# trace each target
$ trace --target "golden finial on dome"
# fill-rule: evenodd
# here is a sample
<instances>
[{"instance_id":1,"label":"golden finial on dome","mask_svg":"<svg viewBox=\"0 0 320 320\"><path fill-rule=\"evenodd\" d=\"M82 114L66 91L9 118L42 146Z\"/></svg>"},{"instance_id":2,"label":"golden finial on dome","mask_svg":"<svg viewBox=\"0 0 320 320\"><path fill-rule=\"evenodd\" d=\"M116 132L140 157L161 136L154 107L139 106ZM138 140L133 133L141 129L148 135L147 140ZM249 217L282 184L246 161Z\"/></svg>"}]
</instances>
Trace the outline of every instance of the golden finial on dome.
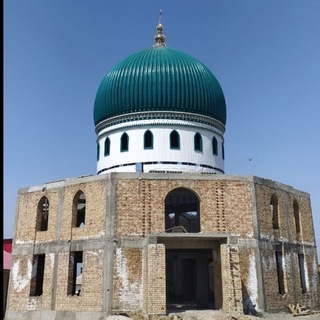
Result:
<instances>
[{"instance_id":1,"label":"golden finial on dome","mask_svg":"<svg viewBox=\"0 0 320 320\"><path fill-rule=\"evenodd\" d=\"M155 42L153 46L166 46L165 41L165 37L162 33L163 31L163 27L161 23L161 16L162 12L160 9L159 20L156 30L157 28L157 34L154 38Z\"/></svg>"}]
</instances>

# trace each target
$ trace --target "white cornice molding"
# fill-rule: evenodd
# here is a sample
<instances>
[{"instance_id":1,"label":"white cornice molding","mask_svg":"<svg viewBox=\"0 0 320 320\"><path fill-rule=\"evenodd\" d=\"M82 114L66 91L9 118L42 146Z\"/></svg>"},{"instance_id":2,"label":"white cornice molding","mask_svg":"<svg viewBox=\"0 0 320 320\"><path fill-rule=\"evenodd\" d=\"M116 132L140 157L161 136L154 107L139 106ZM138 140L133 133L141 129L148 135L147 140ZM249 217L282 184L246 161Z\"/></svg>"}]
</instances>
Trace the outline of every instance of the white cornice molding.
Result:
<instances>
[{"instance_id":1,"label":"white cornice molding","mask_svg":"<svg viewBox=\"0 0 320 320\"><path fill-rule=\"evenodd\" d=\"M217 128L220 134L225 132L225 126L219 121L213 118L197 114L190 113L172 112L138 112L114 117L103 121L98 124L95 129L96 133L100 135L105 133L123 128L131 127L146 126L154 125L183 126L202 128L207 130L216 131Z\"/></svg>"}]
</instances>

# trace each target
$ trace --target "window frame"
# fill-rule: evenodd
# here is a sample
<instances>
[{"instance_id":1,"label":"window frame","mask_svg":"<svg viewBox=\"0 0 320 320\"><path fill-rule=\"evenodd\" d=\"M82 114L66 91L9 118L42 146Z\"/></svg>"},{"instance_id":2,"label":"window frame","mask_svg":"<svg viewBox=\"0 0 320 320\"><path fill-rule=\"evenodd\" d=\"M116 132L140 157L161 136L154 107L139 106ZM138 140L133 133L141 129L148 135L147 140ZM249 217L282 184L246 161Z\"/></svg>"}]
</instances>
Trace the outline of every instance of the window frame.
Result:
<instances>
[{"instance_id":1,"label":"window frame","mask_svg":"<svg viewBox=\"0 0 320 320\"><path fill-rule=\"evenodd\" d=\"M145 131L143 140L144 144L144 149L147 150L152 150L154 146L153 141L153 137L154 139L152 131L149 129ZM146 144L150 144L150 146L146 146Z\"/></svg>"},{"instance_id":2,"label":"window frame","mask_svg":"<svg viewBox=\"0 0 320 320\"><path fill-rule=\"evenodd\" d=\"M111 141L109 137L108 136L105 140L104 145L104 155L105 157L110 155L110 153Z\"/></svg>"},{"instance_id":3,"label":"window frame","mask_svg":"<svg viewBox=\"0 0 320 320\"><path fill-rule=\"evenodd\" d=\"M170 145L170 149L173 150L180 150L180 136L178 132L176 131L178 130L172 130L170 133L169 139ZM178 144L176 145L178 146L173 146L174 143Z\"/></svg>"},{"instance_id":4,"label":"window frame","mask_svg":"<svg viewBox=\"0 0 320 320\"><path fill-rule=\"evenodd\" d=\"M212 138L212 151L213 155L218 156L218 142L215 136Z\"/></svg>"},{"instance_id":5,"label":"window frame","mask_svg":"<svg viewBox=\"0 0 320 320\"><path fill-rule=\"evenodd\" d=\"M203 143L201 134L198 131L194 136L194 151L197 152L203 152Z\"/></svg>"},{"instance_id":6,"label":"window frame","mask_svg":"<svg viewBox=\"0 0 320 320\"><path fill-rule=\"evenodd\" d=\"M97 146L97 161L101 160L100 159L100 145L98 141Z\"/></svg>"},{"instance_id":7,"label":"window frame","mask_svg":"<svg viewBox=\"0 0 320 320\"><path fill-rule=\"evenodd\" d=\"M128 152L129 150L129 135L125 132L121 135L120 140L120 152Z\"/></svg>"}]
</instances>

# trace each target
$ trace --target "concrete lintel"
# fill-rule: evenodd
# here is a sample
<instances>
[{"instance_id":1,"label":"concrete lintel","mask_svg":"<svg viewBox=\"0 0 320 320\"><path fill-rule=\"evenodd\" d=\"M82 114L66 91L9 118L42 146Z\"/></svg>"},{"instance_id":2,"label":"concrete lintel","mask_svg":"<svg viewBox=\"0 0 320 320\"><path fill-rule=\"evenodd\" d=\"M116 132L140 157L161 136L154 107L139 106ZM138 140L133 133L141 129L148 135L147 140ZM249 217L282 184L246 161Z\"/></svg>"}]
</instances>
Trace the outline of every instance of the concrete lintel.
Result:
<instances>
[{"instance_id":1,"label":"concrete lintel","mask_svg":"<svg viewBox=\"0 0 320 320\"><path fill-rule=\"evenodd\" d=\"M185 239L201 239L218 240L225 239L229 237L230 236L229 234L225 234L213 233L205 232L207 233L164 233L152 234L158 239L166 238Z\"/></svg>"},{"instance_id":2,"label":"concrete lintel","mask_svg":"<svg viewBox=\"0 0 320 320\"><path fill-rule=\"evenodd\" d=\"M144 238L142 243L143 247L147 247L150 244L157 244L157 236L153 235L151 235L147 236L146 238Z\"/></svg>"},{"instance_id":3,"label":"concrete lintel","mask_svg":"<svg viewBox=\"0 0 320 320\"><path fill-rule=\"evenodd\" d=\"M239 246L243 248L258 248L259 246L259 241L256 239L239 239Z\"/></svg>"},{"instance_id":4,"label":"concrete lintel","mask_svg":"<svg viewBox=\"0 0 320 320\"><path fill-rule=\"evenodd\" d=\"M181 238L177 237L176 238L170 237L159 237L157 243L161 243L164 244L167 249L216 249L217 247L217 243L222 244L220 243L225 243L227 242L226 238L220 238L222 237L217 238L213 237L209 238L209 237L204 238L198 237L191 237L187 238L185 237Z\"/></svg>"},{"instance_id":5,"label":"concrete lintel","mask_svg":"<svg viewBox=\"0 0 320 320\"><path fill-rule=\"evenodd\" d=\"M297 194L295 195L300 195L304 197L306 197L304 196L310 197L309 193L296 189L292 186L269 179L253 176L254 183L270 187L271 188L283 190L287 192Z\"/></svg>"},{"instance_id":6,"label":"concrete lintel","mask_svg":"<svg viewBox=\"0 0 320 320\"><path fill-rule=\"evenodd\" d=\"M236 236L228 236L227 241L228 245L238 245L239 243L239 238Z\"/></svg>"},{"instance_id":7,"label":"concrete lintel","mask_svg":"<svg viewBox=\"0 0 320 320\"><path fill-rule=\"evenodd\" d=\"M19 255L24 255L33 254L33 243L28 243L24 244L21 244L12 246L12 256Z\"/></svg>"},{"instance_id":8,"label":"concrete lintel","mask_svg":"<svg viewBox=\"0 0 320 320\"><path fill-rule=\"evenodd\" d=\"M185 172L155 173L148 173L126 172L114 172L109 174L113 175L117 180L126 179L137 179L168 180L173 180L171 179L180 180L226 180L249 181L253 182L254 176L250 175L242 175L244 176L236 175L230 175L210 173L211 174L206 174L194 172Z\"/></svg>"},{"instance_id":9,"label":"concrete lintel","mask_svg":"<svg viewBox=\"0 0 320 320\"><path fill-rule=\"evenodd\" d=\"M121 237L116 240L117 246L125 247L136 248L142 248L143 246L144 238L139 238L125 237Z\"/></svg>"},{"instance_id":10,"label":"concrete lintel","mask_svg":"<svg viewBox=\"0 0 320 320\"><path fill-rule=\"evenodd\" d=\"M84 175L76 177L70 178L66 178L59 180L46 182L42 184L38 185L20 188L18 191L18 194L22 194L34 192L43 191L50 189L61 188L72 185L76 184L85 183L101 180L106 180L110 179L110 174L106 173L107 174L93 175Z\"/></svg>"}]
</instances>

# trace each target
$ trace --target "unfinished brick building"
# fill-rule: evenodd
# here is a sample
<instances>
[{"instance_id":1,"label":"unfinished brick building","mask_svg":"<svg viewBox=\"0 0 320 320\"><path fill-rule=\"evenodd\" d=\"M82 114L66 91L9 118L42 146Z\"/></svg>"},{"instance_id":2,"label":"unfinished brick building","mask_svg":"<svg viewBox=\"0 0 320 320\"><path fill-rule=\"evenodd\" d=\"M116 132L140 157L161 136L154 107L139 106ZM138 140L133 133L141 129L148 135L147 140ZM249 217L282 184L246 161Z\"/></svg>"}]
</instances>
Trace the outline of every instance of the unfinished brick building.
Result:
<instances>
[{"instance_id":1,"label":"unfinished brick building","mask_svg":"<svg viewBox=\"0 0 320 320\"><path fill-rule=\"evenodd\" d=\"M318 265L310 199L308 194L283 184L252 176L232 176L224 174L224 134L226 119L225 100L219 83L210 71L196 59L178 51L166 47L160 23L153 47L134 54L116 65L101 82L95 101L94 114L97 136L97 174L58 181L19 190L6 319L56 319L100 319L112 313L140 310L146 315L164 315L171 311L189 309L222 309L229 312L243 312L243 299L250 299L257 309L268 311L285 310L288 304L300 303L312 308L318 307L319 293Z\"/></svg>"}]
</instances>

